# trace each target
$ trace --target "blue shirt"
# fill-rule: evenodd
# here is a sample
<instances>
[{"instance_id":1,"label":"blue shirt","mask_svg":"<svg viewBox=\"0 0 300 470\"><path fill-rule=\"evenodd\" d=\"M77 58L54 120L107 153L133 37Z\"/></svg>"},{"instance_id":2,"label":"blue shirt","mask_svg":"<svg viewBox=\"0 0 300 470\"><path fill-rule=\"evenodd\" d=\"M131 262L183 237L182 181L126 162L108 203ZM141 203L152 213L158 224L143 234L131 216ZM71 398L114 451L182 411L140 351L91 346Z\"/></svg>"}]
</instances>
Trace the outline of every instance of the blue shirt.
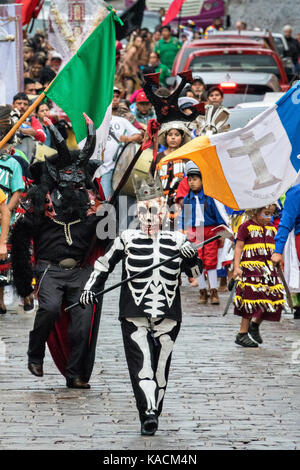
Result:
<instances>
[{"instance_id":1,"label":"blue shirt","mask_svg":"<svg viewBox=\"0 0 300 470\"><path fill-rule=\"evenodd\" d=\"M284 247L290 232L294 229L296 235L300 233L300 184L294 186L287 191L283 209L280 222L277 233L275 237L275 252L282 254L284 249Z\"/></svg>"},{"instance_id":2,"label":"blue shirt","mask_svg":"<svg viewBox=\"0 0 300 470\"><path fill-rule=\"evenodd\" d=\"M183 202L183 208L181 213L178 219L178 229L186 230L188 226L189 227L194 227L202 225L207 226L217 226L222 224L226 225L218 210L214 201L211 197L205 195L202 189L197 195L191 191L184 197ZM202 209L202 214L204 219L204 223L196 226L196 198L198 198L200 204Z\"/></svg>"}]
</instances>

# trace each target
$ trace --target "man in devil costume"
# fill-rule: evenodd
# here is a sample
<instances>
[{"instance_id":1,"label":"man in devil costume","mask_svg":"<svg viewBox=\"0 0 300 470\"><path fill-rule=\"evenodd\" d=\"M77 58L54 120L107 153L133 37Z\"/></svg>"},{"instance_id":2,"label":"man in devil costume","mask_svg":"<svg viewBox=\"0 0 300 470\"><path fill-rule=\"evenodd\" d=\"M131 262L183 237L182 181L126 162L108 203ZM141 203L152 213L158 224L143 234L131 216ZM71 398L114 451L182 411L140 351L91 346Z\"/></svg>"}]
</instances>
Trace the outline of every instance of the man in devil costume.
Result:
<instances>
[{"instance_id":1,"label":"man in devil costume","mask_svg":"<svg viewBox=\"0 0 300 470\"><path fill-rule=\"evenodd\" d=\"M199 276L201 271L201 260L197 258L197 253L184 234L164 229L163 224L167 215L167 208L159 176L153 179L150 174L147 180L136 180L136 192L140 229L127 229L119 236L106 254L96 260L93 271L80 298L80 303L87 306L95 302L95 293L101 291L108 276L119 261L123 261L122 280L140 272L140 277L123 284L120 296L120 318L126 357L141 424L141 434L151 436L156 432L166 390L173 347L180 329L182 316L179 287L179 278L182 270L190 276ZM164 260L165 262L161 267L144 272L148 268Z\"/></svg>"},{"instance_id":2,"label":"man in devil costume","mask_svg":"<svg viewBox=\"0 0 300 470\"><path fill-rule=\"evenodd\" d=\"M56 145L58 153L48 158L43 162L37 162L31 165L31 172L35 183L28 193L24 204L25 214L16 223L12 233L12 259L14 282L19 295L26 298L32 291L32 281L33 273L30 261L30 245L33 240L35 263L35 274L38 281L38 295L39 305L33 327L29 337L28 358L28 368L32 374L39 377L43 376L43 363L46 341L57 367L66 378L66 385L71 388L90 388L88 382L93 368L97 335L100 317L101 304L84 309L79 306L71 310L70 317L64 311L64 307L75 302L79 297L83 287L91 273L91 265L84 260L95 233L98 220L96 213L97 203L99 199L91 180L95 168L90 168L89 159L95 149L96 137L94 124L85 116L87 122L88 134L85 146L81 151L69 151L63 138L49 120L47 123Z\"/></svg>"}]
</instances>

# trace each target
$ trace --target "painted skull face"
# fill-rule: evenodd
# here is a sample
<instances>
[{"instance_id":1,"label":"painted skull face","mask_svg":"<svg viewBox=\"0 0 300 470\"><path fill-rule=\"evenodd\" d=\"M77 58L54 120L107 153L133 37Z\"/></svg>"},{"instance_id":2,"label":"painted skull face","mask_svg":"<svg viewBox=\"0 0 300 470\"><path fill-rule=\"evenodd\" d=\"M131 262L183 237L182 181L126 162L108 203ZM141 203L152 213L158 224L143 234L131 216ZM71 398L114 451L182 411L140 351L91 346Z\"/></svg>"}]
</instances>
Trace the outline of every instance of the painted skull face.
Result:
<instances>
[{"instance_id":1,"label":"painted skull face","mask_svg":"<svg viewBox=\"0 0 300 470\"><path fill-rule=\"evenodd\" d=\"M167 212L166 201L164 197L156 198L144 201L137 201L138 216L141 226L141 230L149 236L154 236L160 230L163 221L166 216Z\"/></svg>"}]
</instances>

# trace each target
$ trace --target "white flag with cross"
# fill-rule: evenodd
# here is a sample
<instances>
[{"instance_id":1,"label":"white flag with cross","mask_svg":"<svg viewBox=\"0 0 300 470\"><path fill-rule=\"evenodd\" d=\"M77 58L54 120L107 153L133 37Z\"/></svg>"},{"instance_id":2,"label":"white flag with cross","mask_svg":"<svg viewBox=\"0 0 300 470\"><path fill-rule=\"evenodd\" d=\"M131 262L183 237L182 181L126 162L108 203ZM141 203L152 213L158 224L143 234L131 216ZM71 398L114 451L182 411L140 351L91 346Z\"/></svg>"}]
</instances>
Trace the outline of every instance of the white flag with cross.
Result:
<instances>
[{"instance_id":1,"label":"white flag with cross","mask_svg":"<svg viewBox=\"0 0 300 470\"><path fill-rule=\"evenodd\" d=\"M194 139L162 159L158 165L163 165L170 161L181 159L192 160L199 168L202 174L204 193L209 196L236 210L262 207L276 201L288 188L294 184L300 169L300 80L279 100L252 120L243 128L210 136L201 136Z\"/></svg>"}]
</instances>

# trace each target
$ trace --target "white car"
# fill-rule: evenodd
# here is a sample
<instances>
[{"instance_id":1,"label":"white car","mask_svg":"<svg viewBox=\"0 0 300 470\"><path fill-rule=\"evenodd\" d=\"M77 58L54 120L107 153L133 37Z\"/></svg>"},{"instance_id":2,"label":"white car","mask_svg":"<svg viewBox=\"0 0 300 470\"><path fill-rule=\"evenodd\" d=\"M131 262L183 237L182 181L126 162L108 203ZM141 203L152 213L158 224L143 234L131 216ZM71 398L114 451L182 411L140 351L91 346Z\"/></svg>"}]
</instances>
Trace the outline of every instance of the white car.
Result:
<instances>
[{"instance_id":1,"label":"white car","mask_svg":"<svg viewBox=\"0 0 300 470\"><path fill-rule=\"evenodd\" d=\"M271 93L266 93L261 101L247 102L237 104L234 109L239 109L254 108L261 107L270 106L277 102L281 97L284 93L285 92L269 92Z\"/></svg>"}]
</instances>

